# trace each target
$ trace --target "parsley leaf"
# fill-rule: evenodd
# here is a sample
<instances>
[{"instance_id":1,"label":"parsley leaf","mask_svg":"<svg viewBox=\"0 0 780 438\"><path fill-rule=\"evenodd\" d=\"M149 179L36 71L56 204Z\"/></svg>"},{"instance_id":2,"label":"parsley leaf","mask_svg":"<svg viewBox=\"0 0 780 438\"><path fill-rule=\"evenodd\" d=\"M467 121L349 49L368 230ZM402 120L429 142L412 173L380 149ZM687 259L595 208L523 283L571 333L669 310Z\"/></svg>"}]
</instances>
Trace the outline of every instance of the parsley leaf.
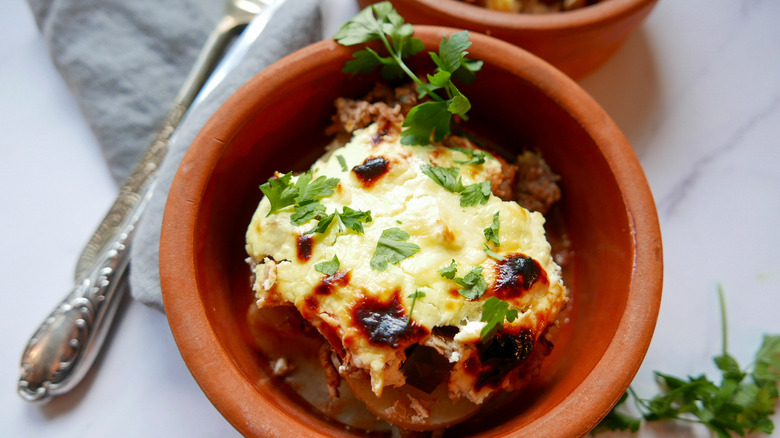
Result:
<instances>
[{"instance_id":1,"label":"parsley leaf","mask_svg":"<svg viewBox=\"0 0 780 438\"><path fill-rule=\"evenodd\" d=\"M421 171L435 182L450 192L461 194L460 205L463 207L473 206L479 204L483 205L487 203L492 193L491 182L487 181L471 184L467 186L463 186L462 179L458 176L460 168L454 167L445 167L429 165L421 165Z\"/></svg>"},{"instance_id":2,"label":"parsley leaf","mask_svg":"<svg viewBox=\"0 0 780 438\"><path fill-rule=\"evenodd\" d=\"M296 205L294 208L294 212L291 216L291 220L292 224L297 226L305 223L312 219L321 217L326 211L325 206L318 202L311 202L301 205Z\"/></svg>"},{"instance_id":3,"label":"parsley leaf","mask_svg":"<svg viewBox=\"0 0 780 438\"><path fill-rule=\"evenodd\" d=\"M336 157L340 165L341 169L343 172L347 172L349 170L345 159L342 155L336 155Z\"/></svg>"},{"instance_id":4,"label":"parsley leaf","mask_svg":"<svg viewBox=\"0 0 780 438\"><path fill-rule=\"evenodd\" d=\"M442 268L438 271L440 275L444 278L450 279L454 279L455 276L457 272L457 265L454 259L452 259L451 264Z\"/></svg>"},{"instance_id":5,"label":"parsley leaf","mask_svg":"<svg viewBox=\"0 0 780 438\"><path fill-rule=\"evenodd\" d=\"M372 221L371 211L366 211L354 210L347 206L343 206L341 214L337 210L326 216L322 216L319 220L318 224L311 230L308 231L304 234L321 233L325 233L334 221L338 224L339 232L342 232L346 229L351 229L356 232L362 234L364 234L363 223L368 223Z\"/></svg>"},{"instance_id":6,"label":"parsley leaf","mask_svg":"<svg viewBox=\"0 0 780 438\"><path fill-rule=\"evenodd\" d=\"M292 171L280 177L272 177L265 183L260 185L260 189L269 200L271 207L267 215L269 216L273 213L286 207L295 204L298 193L297 188L291 183Z\"/></svg>"},{"instance_id":7,"label":"parsley leaf","mask_svg":"<svg viewBox=\"0 0 780 438\"><path fill-rule=\"evenodd\" d=\"M459 193L465 189L465 187L462 183L462 179L458 176L459 168L455 167L449 167L447 168L438 166L426 165L422 165L421 169L423 173L431 178L435 182L449 191L455 193Z\"/></svg>"},{"instance_id":8,"label":"parsley leaf","mask_svg":"<svg viewBox=\"0 0 780 438\"><path fill-rule=\"evenodd\" d=\"M483 269L482 267L474 266L468 274L464 277L456 277L452 280L464 288L457 290L460 294L468 299L473 300L477 299L483 295L487 288L487 284L482 275Z\"/></svg>"},{"instance_id":9,"label":"parsley leaf","mask_svg":"<svg viewBox=\"0 0 780 438\"><path fill-rule=\"evenodd\" d=\"M460 92L452 81L453 77L470 84L483 62L467 59L467 50L471 45L467 30L442 38L437 53L429 52L430 57L436 65L436 72L428 77L428 84L419 78L405 63L403 59L424 49L423 43L413 36L414 28L397 13L390 2L385 1L366 7L351 20L343 25L334 37L339 44L350 46L378 40L389 55L384 56L369 47L353 52L353 58L346 63L343 71L353 74L370 72L381 66L381 74L387 78L399 78L405 74L415 82L422 96L427 95L432 100L413 107L408 114L403 126L408 128L401 133L401 143L408 145L428 145L432 136L435 141L440 141L449 134L452 115L458 115L465 120L471 107L469 100ZM436 92L440 90L444 91L446 98Z\"/></svg>"},{"instance_id":10,"label":"parsley leaf","mask_svg":"<svg viewBox=\"0 0 780 438\"><path fill-rule=\"evenodd\" d=\"M411 318L417 299L420 299L425 297L426 295L424 291L418 290L413 293L409 295L408 294L408 298L412 298L412 303L410 307L409 316L407 321L407 325L411 325Z\"/></svg>"},{"instance_id":11,"label":"parsley leaf","mask_svg":"<svg viewBox=\"0 0 780 438\"><path fill-rule=\"evenodd\" d=\"M430 143L431 135L435 142L441 142L445 136L450 134L450 125L452 114L449 110L451 102L428 101L413 107L407 115L403 123L403 127L409 128L402 132L400 142L405 145L426 145Z\"/></svg>"},{"instance_id":12,"label":"parsley leaf","mask_svg":"<svg viewBox=\"0 0 780 438\"><path fill-rule=\"evenodd\" d=\"M499 232L500 228L499 215L499 210L493 216L492 224L488 227L483 230L486 241L493 243L496 247L500 246Z\"/></svg>"},{"instance_id":13,"label":"parsley leaf","mask_svg":"<svg viewBox=\"0 0 780 438\"><path fill-rule=\"evenodd\" d=\"M486 153L483 151L475 149L471 149L459 147L451 147L449 148L462 153L467 156L467 160L459 161L460 160L455 160L456 163L463 165L474 164L476 165L485 163L486 157Z\"/></svg>"},{"instance_id":14,"label":"parsley leaf","mask_svg":"<svg viewBox=\"0 0 780 438\"><path fill-rule=\"evenodd\" d=\"M713 359L722 376L719 385L707 379L705 375L685 379L658 372L655 375L662 392L649 399L640 398L631 387L612 410L602 421L596 430L638 430L642 420L648 422L678 420L703 424L719 437L728 438L735 434L742 436L756 431L771 435L775 427L771 419L779 396L777 386L780 381L780 335L765 335L761 346L757 353L752 370L741 368L736 359L727 352L727 330L724 295L719 286L723 339L722 353ZM617 410L629 395L635 399L642 418L637 418Z\"/></svg>"},{"instance_id":15,"label":"parsley leaf","mask_svg":"<svg viewBox=\"0 0 780 438\"><path fill-rule=\"evenodd\" d=\"M336 216L336 212L327 215L320 218L317 224L314 228L310 230L305 232L304 234L310 234L317 233L321 234L326 232L330 226Z\"/></svg>"},{"instance_id":16,"label":"parsley leaf","mask_svg":"<svg viewBox=\"0 0 780 438\"><path fill-rule=\"evenodd\" d=\"M296 205L296 210L292 219L294 225L299 225L316 216L315 211L320 212L319 207L303 205L315 202L324 197L331 196L339 182L339 178L329 178L322 176L312 181L313 177L311 169L299 175L294 185L292 181L292 171L281 177L273 177L259 187L269 200L271 207L267 215L268 216L275 212L292 205Z\"/></svg>"},{"instance_id":17,"label":"parsley leaf","mask_svg":"<svg viewBox=\"0 0 780 438\"><path fill-rule=\"evenodd\" d=\"M480 335L482 341L489 339L495 335L499 331L503 329L504 323L504 319L512 323L518 316L518 311L515 309L509 309L509 303L496 297L490 297L483 303L481 321L488 323L482 329Z\"/></svg>"},{"instance_id":18,"label":"parsley leaf","mask_svg":"<svg viewBox=\"0 0 780 438\"><path fill-rule=\"evenodd\" d=\"M310 170L300 175L295 185L298 193L295 200L297 204L303 204L309 202L315 201L333 194L335 188L339 182L339 178L328 178L323 175L312 181L313 175Z\"/></svg>"},{"instance_id":19,"label":"parsley leaf","mask_svg":"<svg viewBox=\"0 0 780 438\"><path fill-rule=\"evenodd\" d=\"M358 233L363 234L364 230L362 224L372 222L371 211L366 211L354 210L347 206L343 206L342 213L338 214L338 219L342 225Z\"/></svg>"},{"instance_id":20,"label":"parsley leaf","mask_svg":"<svg viewBox=\"0 0 780 438\"><path fill-rule=\"evenodd\" d=\"M418 245L406 241L410 238L409 234L397 227L393 227L384 230L377 243L376 249L370 262L370 266L376 270L382 271L386 270L389 264L395 264L417 253L421 249Z\"/></svg>"},{"instance_id":21,"label":"parsley leaf","mask_svg":"<svg viewBox=\"0 0 780 438\"><path fill-rule=\"evenodd\" d=\"M334 255L333 259L315 264L314 267L315 270L329 276L333 275L337 272L340 267L340 262L336 255Z\"/></svg>"},{"instance_id":22,"label":"parsley leaf","mask_svg":"<svg viewBox=\"0 0 780 438\"><path fill-rule=\"evenodd\" d=\"M483 181L485 182L476 183L466 186L462 193L460 201L460 205L464 207L473 206L479 204L483 205L487 203L492 193L491 182L489 181Z\"/></svg>"},{"instance_id":23,"label":"parsley leaf","mask_svg":"<svg viewBox=\"0 0 780 438\"><path fill-rule=\"evenodd\" d=\"M498 254L491 250L489 246L485 242L485 246L482 250L489 256L497 260L501 261L506 260L505 257L504 257L499 254Z\"/></svg>"}]
</instances>

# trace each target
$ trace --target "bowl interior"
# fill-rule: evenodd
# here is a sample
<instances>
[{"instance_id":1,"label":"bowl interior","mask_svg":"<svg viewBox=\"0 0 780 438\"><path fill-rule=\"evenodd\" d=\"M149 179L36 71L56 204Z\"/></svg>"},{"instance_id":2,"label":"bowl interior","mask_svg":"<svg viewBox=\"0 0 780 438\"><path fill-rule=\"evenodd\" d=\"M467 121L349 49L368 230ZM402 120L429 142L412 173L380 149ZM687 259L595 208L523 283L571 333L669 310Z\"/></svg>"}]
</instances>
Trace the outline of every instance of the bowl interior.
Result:
<instances>
[{"instance_id":1,"label":"bowl interior","mask_svg":"<svg viewBox=\"0 0 780 438\"><path fill-rule=\"evenodd\" d=\"M639 366L650 339L660 297L660 244L654 210L644 179L628 144L606 115L573 82L526 52L491 38L473 34L471 56L487 61L476 82L461 88L472 101L471 123L475 130L501 142L508 151L517 152L528 145L541 151L555 172L562 176L563 197L549 222L553 233L566 232L573 255L563 271L573 299L553 352L535 383L509 403L447 432L446 436L515 432L553 425L539 419L567 404L581 407L554 422L559 431L545 436L571 436L586 433L622 394ZM333 112L332 100L339 96L359 97L378 79L372 76L349 77L340 71L351 51L326 40L291 56L251 80L219 110L193 143L177 175L166 208L161 249L161 273L166 311L183 357L206 394L229 421L244 434L289 436L291 429L310 436L318 434L333 436L355 434L314 412L271 374L267 365L247 341L246 310L253 299L243 242L246 228L262 194L258 187L276 171L305 170L321 154L328 138L323 134ZM432 49L449 29L420 27L416 34ZM646 258L639 247L645 233L654 234L656 260ZM633 208L649 213L648 226L638 229ZM647 312L627 322L626 310L635 308L640 300ZM599 386L599 394L585 394L593 384ZM424 56L414 61L426 65Z\"/></svg>"}]
</instances>

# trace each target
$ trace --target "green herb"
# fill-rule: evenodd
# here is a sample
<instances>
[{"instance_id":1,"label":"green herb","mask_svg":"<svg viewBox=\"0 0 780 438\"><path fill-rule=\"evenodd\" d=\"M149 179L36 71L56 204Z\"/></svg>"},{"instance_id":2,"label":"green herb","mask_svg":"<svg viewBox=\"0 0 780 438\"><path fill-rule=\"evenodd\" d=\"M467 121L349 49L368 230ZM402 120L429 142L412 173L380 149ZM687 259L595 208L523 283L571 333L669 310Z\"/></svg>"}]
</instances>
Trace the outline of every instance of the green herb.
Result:
<instances>
[{"instance_id":1,"label":"green herb","mask_svg":"<svg viewBox=\"0 0 780 438\"><path fill-rule=\"evenodd\" d=\"M727 350L727 325L723 289L719 286L723 343L721 355L714 357L714 361L722 376L720 386L707 379L705 375L685 379L658 372L654 373L663 392L649 399L642 399L630 387L610 413L604 418L595 431L608 430L624 430L637 431L642 421L651 422L671 420L678 420L704 424L720 438L729 438L732 433L743 436L747 433L758 432L772 434L774 425L770 417L774 412L774 406L778 399L778 383L780 379L780 335L765 335L752 367L743 369ZM617 410L630 396L634 397L641 419Z\"/></svg>"},{"instance_id":2,"label":"green herb","mask_svg":"<svg viewBox=\"0 0 780 438\"><path fill-rule=\"evenodd\" d=\"M459 168L455 167L444 167L429 165L421 165L421 171L435 182L447 190L454 193L460 193L466 188L462 183L462 179L458 176L459 172Z\"/></svg>"},{"instance_id":3,"label":"green herb","mask_svg":"<svg viewBox=\"0 0 780 438\"><path fill-rule=\"evenodd\" d=\"M338 214L338 217L340 225L340 230L342 232L341 225L363 235L364 231L362 224L372 222L371 211L364 211L354 210L347 206L343 206L342 213Z\"/></svg>"},{"instance_id":4,"label":"green herb","mask_svg":"<svg viewBox=\"0 0 780 438\"><path fill-rule=\"evenodd\" d=\"M452 279L454 279L457 272L457 265L454 259L452 259L451 264L442 268L438 271L443 278Z\"/></svg>"},{"instance_id":5,"label":"green herb","mask_svg":"<svg viewBox=\"0 0 780 438\"><path fill-rule=\"evenodd\" d=\"M338 231L343 232L347 229L351 229L356 232L362 234L364 233L363 223L368 223L372 222L371 211L366 211L354 210L347 206L343 206L341 214L337 210L326 216L321 216L316 226L304 234L321 233L325 233L334 221L338 224Z\"/></svg>"},{"instance_id":6,"label":"green herb","mask_svg":"<svg viewBox=\"0 0 780 438\"><path fill-rule=\"evenodd\" d=\"M354 18L343 25L333 38L340 44L350 46L379 40L389 56L383 56L369 47L356 51L342 70L348 73L368 73L380 66L383 77L398 78L405 75L414 81L421 95L426 95L433 100L412 107L405 120L403 126L408 128L401 133L401 143L408 145L428 145L432 136L434 141L441 141L449 134L452 116L457 115L465 119L471 106L469 101L452 82L453 76L466 84L475 78L474 73L482 68L482 62L466 59L467 51L471 44L466 30L441 39L438 53L428 53L436 66L435 74L427 76L427 83L418 77L405 63L403 59L424 49L423 43L413 36L414 29L395 10L390 2L380 2L364 9ZM437 91L443 91L446 98L441 96Z\"/></svg>"},{"instance_id":7,"label":"green herb","mask_svg":"<svg viewBox=\"0 0 780 438\"><path fill-rule=\"evenodd\" d=\"M492 193L491 184L490 180L485 182L477 183L466 186L462 193L460 204L463 207L471 206L479 204L483 205L487 203Z\"/></svg>"},{"instance_id":8,"label":"green herb","mask_svg":"<svg viewBox=\"0 0 780 438\"><path fill-rule=\"evenodd\" d=\"M482 274L483 268L481 267L474 266L468 274L464 278L456 277L452 280L464 288L457 290L460 294L468 299L473 300L477 299L483 295L487 288L487 285Z\"/></svg>"},{"instance_id":9,"label":"green herb","mask_svg":"<svg viewBox=\"0 0 780 438\"><path fill-rule=\"evenodd\" d=\"M500 246L499 232L500 228L499 215L499 210L493 216L492 224L488 227L483 230L486 241L492 242L496 247Z\"/></svg>"},{"instance_id":10,"label":"green herb","mask_svg":"<svg viewBox=\"0 0 780 438\"><path fill-rule=\"evenodd\" d=\"M518 311L515 309L509 309L509 303L496 297L490 297L483 303L481 321L488 323L482 329L480 334L482 342L489 339L499 331L503 329L505 319L512 323L518 316Z\"/></svg>"},{"instance_id":11,"label":"green herb","mask_svg":"<svg viewBox=\"0 0 780 438\"><path fill-rule=\"evenodd\" d=\"M299 175L296 182L292 184L292 172L286 174L281 177L273 177L259 187L268 199L271 205L268 215L292 205L297 206L293 223L298 226L317 215L312 212L319 211L319 207L305 205L315 203L320 199L332 195L339 182L339 178L329 178L322 176L312 181L313 177L311 169Z\"/></svg>"},{"instance_id":12,"label":"green herb","mask_svg":"<svg viewBox=\"0 0 780 438\"><path fill-rule=\"evenodd\" d=\"M347 172L348 171L348 167L345 158L341 155L336 155L336 157L340 165L341 169L343 172Z\"/></svg>"},{"instance_id":13,"label":"green herb","mask_svg":"<svg viewBox=\"0 0 780 438\"><path fill-rule=\"evenodd\" d=\"M294 212L290 217L292 224L297 226L305 223L312 219L316 218L319 219L325 214L326 210L325 206L318 202L311 202L301 205L296 205L294 208Z\"/></svg>"},{"instance_id":14,"label":"green herb","mask_svg":"<svg viewBox=\"0 0 780 438\"><path fill-rule=\"evenodd\" d=\"M407 296L412 299L412 303L410 309L409 317L408 318L407 325L411 325L411 318L416 302L417 299L420 299L425 297L426 295L424 291L418 290L413 293Z\"/></svg>"},{"instance_id":15,"label":"green herb","mask_svg":"<svg viewBox=\"0 0 780 438\"><path fill-rule=\"evenodd\" d=\"M389 264L395 264L413 255L420 250L419 246L410 242L405 242L410 238L409 234L397 227L393 227L384 230L377 243L376 249L370 262L370 266L374 269L381 271L386 270Z\"/></svg>"},{"instance_id":16,"label":"green herb","mask_svg":"<svg viewBox=\"0 0 780 438\"><path fill-rule=\"evenodd\" d=\"M314 265L315 270L329 276L334 275L338 270L340 266L339 259L334 255L333 259L329 261L321 262Z\"/></svg>"},{"instance_id":17,"label":"green herb","mask_svg":"<svg viewBox=\"0 0 780 438\"><path fill-rule=\"evenodd\" d=\"M460 203L461 207L466 207L481 204L486 204L492 192L490 181L471 184L465 187L462 182L462 178L458 176L459 172L459 168L455 167L445 167L429 165L421 165L421 171L435 182L450 192L461 194Z\"/></svg>"},{"instance_id":18,"label":"green herb","mask_svg":"<svg viewBox=\"0 0 780 438\"><path fill-rule=\"evenodd\" d=\"M451 147L449 148L461 152L467 156L467 160L461 161L455 160L456 163L463 165L474 164L476 165L484 163L486 158L486 152L475 149L471 149L458 147Z\"/></svg>"},{"instance_id":19,"label":"green herb","mask_svg":"<svg viewBox=\"0 0 780 438\"><path fill-rule=\"evenodd\" d=\"M487 255L497 260L501 261L506 260L505 257L504 257L499 254L498 254L491 250L489 246L485 242L485 246L483 250Z\"/></svg>"},{"instance_id":20,"label":"green herb","mask_svg":"<svg viewBox=\"0 0 780 438\"><path fill-rule=\"evenodd\" d=\"M273 213L290 205L294 205L298 194L297 188L291 183L292 171L280 177L271 178L265 183L260 185L260 189L269 201L271 206L267 216L269 216Z\"/></svg>"},{"instance_id":21,"label":"green herb","mask_svg":"<svg viewBox=\"0 0 780 438\"><path fill-rule=\"evenodd\" d=\"M322 198L332 195L340 180L337 178L329 178L321 176L313 180L313 175L310 169L299 176L295 186L298 192L295 201L298 205L316 201Z\"/></svg>"}]
</instances>

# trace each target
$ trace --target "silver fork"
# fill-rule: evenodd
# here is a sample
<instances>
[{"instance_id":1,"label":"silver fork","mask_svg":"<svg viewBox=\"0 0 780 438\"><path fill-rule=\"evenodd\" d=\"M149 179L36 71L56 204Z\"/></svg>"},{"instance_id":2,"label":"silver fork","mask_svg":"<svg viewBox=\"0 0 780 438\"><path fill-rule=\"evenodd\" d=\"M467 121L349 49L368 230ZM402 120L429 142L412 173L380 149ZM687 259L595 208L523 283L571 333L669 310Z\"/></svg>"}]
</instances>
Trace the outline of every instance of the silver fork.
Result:
<instances>
[{"instance_id":1,"label":"silver fork","mask_svg":"<svg viewBox=\"0 0 780 438\"><path fill-rule=\"evenodd\" d=\"M222 18L211 32L154 140L122 188L116 200L80 255L75 272L75 287L43 322L29 341L21 359L21 374L17 389L22 398L31 402L41 402L70 391L82 380L93 363L101 347L127 287L126 278L130 246L139 219L143 215L154 186L158 169L168 149L169 141L175 129L222 57L231 40L257 15L263 11L273 0L227 0Z\"/></svg>"}]
</instances>

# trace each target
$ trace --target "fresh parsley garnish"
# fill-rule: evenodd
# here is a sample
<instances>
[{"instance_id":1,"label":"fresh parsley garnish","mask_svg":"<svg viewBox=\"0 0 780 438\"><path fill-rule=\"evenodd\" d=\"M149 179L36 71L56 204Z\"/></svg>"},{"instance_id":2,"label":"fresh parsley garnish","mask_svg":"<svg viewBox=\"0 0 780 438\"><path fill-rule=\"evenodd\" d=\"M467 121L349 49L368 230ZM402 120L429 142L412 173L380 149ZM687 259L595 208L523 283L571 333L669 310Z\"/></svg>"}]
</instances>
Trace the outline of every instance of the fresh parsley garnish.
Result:
<instances>
[{"instance_id":1,"label":"fresh parsley garnish","mask_svg":"<svg viewBox=\"0 0 780 438\"><path fill-rule=\"evenodd\" d=\"M366 211L354 210L347 206L344 206L341 213L338 216L341 232L341 225L358 233L362 234L364 233L363 224L372 222L371 211Z\"/></svg>"},{"instance_id":2,"label":"fresh parsley garnish","mask_svg":"<svg viewBox=\"0 0 780 438\"><path fill-rule=\"evenodd\" d=\"M277 211L284 208L295 204L298 193L298 189L291 183L292 171L280 177L272 177L265 184L260 185L260 189L270 202L270 209L267 215L268 216Z\"/></svg>"},{"instance_id":3,"label":"fresh parsley garnish","mask_svg":"<svg viewBox=\"0 0 780 438\"><path fill-rule=\"evenodd\" d=\"M459 147L448 147L451 149L461 152L467 156L467 160L455 160L456 163L463 165L474 164L474 165L483 164L486 159L486 152L476 149L471 149Z\"/></svg>"},{"instance_id":4,"label":"fresh parsley garnish","mask_svg":"<svg viewBox=\"0 0 780 438\"><path fill-rule=\"evenodd\" d=\"M411 325L411 319L412 315L417 299L420 299L425 297L426 295L424 291L418 290L413 293L407 296L412 299L412 303L410 307L410 309L409 316L407 321L407 325Z\"/></svg>"},{"instance_id":5,"label":"fresh parsley garnish","mask_svg":"<svg viewBox=\"0 0 780 438\"><path fill-rule=\"evenodd\" d=\"M778 383L780 379L780 335L765 335L751 367L741 368L735 358L727 352L727 325L723 290L718 286L721 311L722 337L722 354L713 358L721 374L720 386L702 374L696 377L681 378L658 372L654 373L663 392L648 399L643 399L630 387L610 412L593 432L604 430L626 430L637 432L643 420L649 422L676 420L703 424L721 438L730 438L732 433L742 436L755 431L770 434L775 430L771 417L778 399ZM619 410L629 397L633 397L641 417L636 417Z\"/></svg>"},{"instance_id":6,"label":"fresh parsley garnish","mask_svg":"<svg viewBox=\"0 0 780 438\"><path fill-rule=\"evenodd\" d=\"M486 242L483 250L487 255L497 260L501 261L506 260L505 257L504 257L499 254L498 254L491 250L489 246L488 246Z\"/></svg>"},{"instance_id":7,"label":"fresh parsley garnish","mask_svg":"<svg viewBox=\"0 0 780 438\"><path fill-rule=\"evenodd\" d=\"M459 175L459 167L445 167L430 165L421 165L421 171L439 185L451 192L461 194L460 205L464 207L487 203L492 193L491 182L487 181L471 184L467 186L463 186L462 179Z\"/></svg>"},{"instance_id":8,"label":"fresh parsley garnish","mask_svg":"<svg viewBox=\"0 0 780 438\"><path fill-rule=\"evenodd\" d=\"M376 248L369 265L374 269L381 271L386 270L389 264L395 264L413 255L419 251L421 247L411 242L407 242L411 236L406 232L396 227L392 227L384 230L378 240Z\"/></svg>"},{"instance_id":9,"label":"fresh parsley garnish","mask_svg":"<svg viewBox=\"0 0 780 438\"><path fill-rule=\"evenodd\" d=\"M447 190L454 193L460 193L466 188L462 183L462 179L459 175L459 167L445 167L429 165L421 165L421 171L435 182Z\"/></svg>"},{"instance_id":10,"label":"fresh parsley garnish","mask_svg":"<svg viewBox=\"0 0 780 438\"><path fill-rule=\"evenodd\" d=\"M469 273L467 273L465 277L455 277L453 280L463 288L457 291L463 296L471 300L475 300L483 295L487 288L486 282L482 274L483 270L483 267L474 266Z\"/></svg>"},{"instance_id":11,"label":"fresh parsley garnish","mask_svg":"<svg viewBox=\"0 0 780 438\"><path fill-rule=\"evenodd\" d=\"M499 331L503 329L505 319L512 323L518 316L518 311L515 309L509 309L509 303L496 297L490 297L483 303L481 321L488 323L482 329L480 335L482 341L489 339Z\"/></svg>"},{"instance_id":12,"label":"fresh parsley garnish","mask_svg":"<svg viewBox=\"0 0 780 438\"><path fill-rule=\"evenodd\" d=\"M454 259L452 259L451 264L447 266L443 267L438 271L443 278L452 279L454 279L457 272L457 265Z\"/></svg>"},{"instance_id":13,"label":"fresh parsley garnish","mask_svg":"<svg viewBox=\"0 0 780 438\"><path fill-rule=\"evenodd\" d=\"M364 233L363 224L372 222L371 211L365 211L355 210L347 206L343 206L342 212L335 211L328 215L320 217L319 221L315 227L304 234L320 233L324 233L329 229L331 224L335 221L338 225L338 231L343 233L346 229L350 229L360 234Z\"/></svg>"},{"instance_id":14,"label":"fresh parsley garnish","mask_svg":"<svg viewBox=\"0 0 780 438\"><path fill-rule=\"evenodd\" d=\"M337 272L340 267L340 262L337 256L334 255L333 259L315 264L314 267L315 270L329 276L333 275Z\"/></svg>"},{"instance_id":15,"label":"fresh parsley garnish","mask_svg":"<svg viewBox=\"0 0 780 438\"><path fill-rule=\"evenodd\" d=\"M349 170L345 159L342 155L336 155L337 161L339 162L341 169L343 172L347 172Z\"/></svg>"},{"instance_id":16,"label":"fresh parsley garnish","mask_svg":"<svg viewBox=\"0 0 780 438\"><path fill-rule=\"evenodd\" d=\"M316 202L311 202L301 205L296 205L294 208L294 212L290 217L292 224L297 226L305 223L312 219L316 218L318 219L326 213L326 208L323 204Z\"/></svg>"},{"instance_id":17,"label":"fresh parsley garnish","mask_svg":"<svg viewBox=\"0 0 780 438\"><path fill-rule=\"evenodd\" d=\"M493 243L493 245L497 247L500 246L499 231L500 231L499 212L498 210L493 216L493 219L491 225L483 230L486 241Z\"/></svg>"},{"instance_id":18,"label":"fresh parsley garnish","mask_svg":"<svg viewBox=\"0 0 780 438\"><path fill-rule=\"evenodd\" d=\"M309 170L299 175L296 182L292 184L292 171L280 177L273 177L259 187L269 200L271 207L267 215L268 216L275 212L292 205L296 205L294 224L299 225L317 215L312 212L320 208L311 206L305 207L307 204L316 203L322 198L332 195L340 180L336 178L319 177L313 180L313 173Z\"/></svg>"},{"instance_id":19,"label":"fresh parsley garnish","mask_svg":"<svg viewBox=\"0 0 780 438\"><path fill-rule=\"evenodd\" d=\"M395 10L390 2L380 2L363 9L356 17L344 24L334 37L339 44L350 46L378 40L389 55L384 57L370 47L356 51L342 70L348 73L368 73L380 66L383 77L398 78L406 75L415 82L421 95L426 95L432 99L411 108L402 126L408 128L401 133L401 143L408 145L428 145L431 139L438 142L450 133L450 125L453 114L465 118L472 105L452 81L453 76L466 84L475 78L474 73L482 68L482 62L466 59L467 50L471 45L467 31L456 33L447 38L443 37L440 43L438 53L430 52L430 56L436 66L435 74L427 76L428 82L423 81L406 65L403 59L424 49L423 43L413 36L414 29ZM443 98L438 92L443 92Z\"/></svg>"},{"instance_id":20,"label":"fresh parsley garnish","mask_svg":"<svg viewBox=\"0 0 780 438\"><path fill-rule=\"evenodd\" d=\"M323 176L313 179L313 173L309 170L300 175L295 185L298 193L295 200L296 204L303 204L316 201L322 198L332 195L340 180L337 178L330 178Z\"/></svg>"},{"instance_id":21,"label":"fresh parsley garnish","mask_svg":"<svg viewBox=\"0 0 780 438\"><path fill-rule=\"evenodd\" d=\"M460 204L463 207L471 206L479 204L483 205L487 203L492 193L491 182L489 181L483 181L485 182L476 183L466 186L461 195Z\"/></svg>"}]
</instances>

